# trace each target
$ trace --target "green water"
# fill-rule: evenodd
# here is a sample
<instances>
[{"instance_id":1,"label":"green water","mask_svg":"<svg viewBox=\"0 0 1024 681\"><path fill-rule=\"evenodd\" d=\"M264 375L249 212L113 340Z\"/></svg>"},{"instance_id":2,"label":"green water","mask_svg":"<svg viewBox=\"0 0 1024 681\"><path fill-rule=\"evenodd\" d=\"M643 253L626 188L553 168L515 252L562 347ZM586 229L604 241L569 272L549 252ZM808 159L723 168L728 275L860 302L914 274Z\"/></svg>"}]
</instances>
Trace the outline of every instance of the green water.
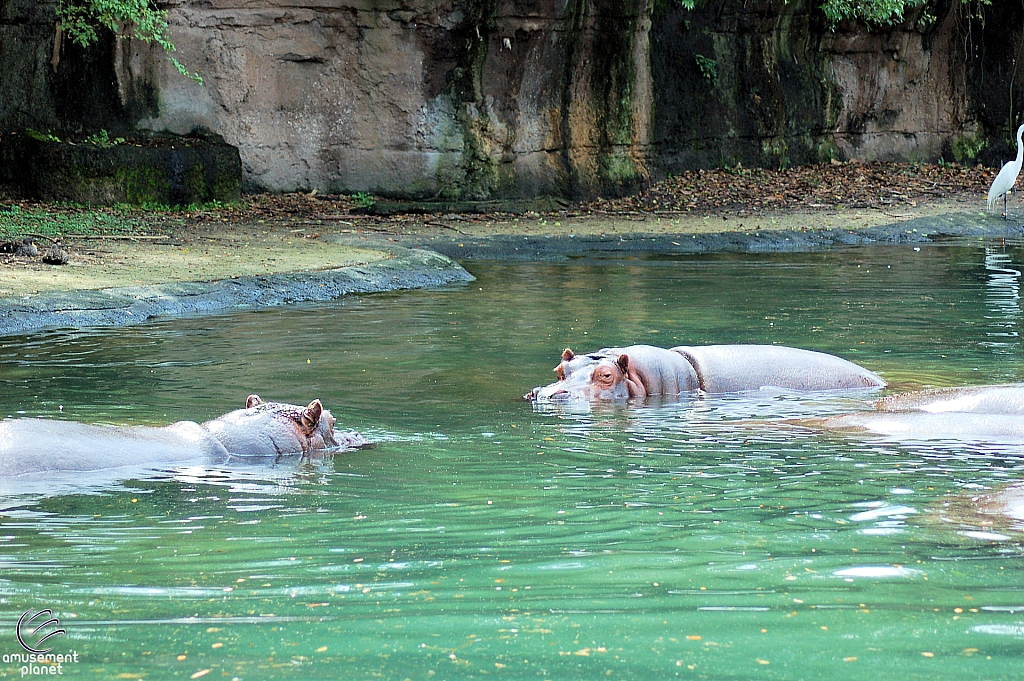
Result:
<instances>
[{"instance_id":1,"label":"green water","mask_svg":"<svg viewBox=\"0 0 1024 681\"><path fill-rule=\"evenodd\" d=\"M777 343L833 352L880 372L898 389L1023 381L1015 267L1024 250L977 243L943 247L878 247L809 254L719 255L527 264L469 263L478 281L440 291L377 295L318 305L163 321L125 329L48 333L0 340L0 416L47 416L95 422L165 424L178 419L204 420L242 405L247 394L303 404L319 396L345 427L358 428L378 442L373 448L325 460L223 469L190 468L139 480L2 500L0 514L0 654L19 652L13 624L24 611L51 608L68 631L53 651L79 653L63 674L82 678L375 679L1018 679L1024 669L1024 568L1018 534L1001 541L973 538L939 517L946 499L1024 477L1024 446L893 442L821 432L784 420L860 408L864 396L754 395L569 412L533 408L520 395L550 379L560 350L628 344ZM0 676L20 678L19 664L0 664Z\"/></svg>"}]
</instances>

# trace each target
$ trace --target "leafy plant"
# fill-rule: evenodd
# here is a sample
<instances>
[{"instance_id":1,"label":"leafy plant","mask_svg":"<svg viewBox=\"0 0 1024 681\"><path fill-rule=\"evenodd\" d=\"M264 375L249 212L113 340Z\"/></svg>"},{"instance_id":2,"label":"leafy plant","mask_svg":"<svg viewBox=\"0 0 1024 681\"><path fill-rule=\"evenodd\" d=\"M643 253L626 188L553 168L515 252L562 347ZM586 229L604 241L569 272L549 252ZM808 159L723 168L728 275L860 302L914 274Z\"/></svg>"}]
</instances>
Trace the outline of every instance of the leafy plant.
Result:
<instances>
[{"instance_id":1,"label":"leafy plant","mask_svg":"<svg viewBox=\"0 0 1024 681\"><path fill-rule=\"evenodd\" d=\"M742 161L736 161L735 165L731 165L727 162L722 162L721 168L727 173L740 176L747 176L751 174L750 170L742 167Z\"/></svg>"},{"instance_id":2,"label":"leafy plant","mask_svg":"<svg viewBox=\"0 0 1024 681\"><path fill-rule=\"evenodd\" d=\"M151 233L156 227L155 223L131 212L111 209L86 208L55 204L40 208L32 207L27 209L15 204L5 208L0 208L0 238L5 239L32 234L48 237L59 237L65 235L106 234L142 234ZM167 230L167 225L160 225L161 232Z\"/></svg>"},{"instance_id":3,"label":"leafy plant","mask_svg":"<svg viewBox=\"0 0 1024 681\"><path fill-rule=\"evenodd\" d=\"M98 41L98 29L105 28L119 35L130 31L134 38L150 43L157 43L167 54L169 59L178 72L202 85L202 77L197 73L192 73L171 54L177 50L169 38L166 10L158 9L152 0L58 0L56 10L61 29L77 44L85 47Z\"/></svg>"},{"instance_id":4,"label":"leafy plant","mask_svg":"<svg viewBox=\"0 0 1024 681\"><path fill-rule=\"evenodd\" d=\"M710 82L712 86L717 85L717 64L716 60L697 54L695 58L698 67L701 72L702 76Z\"/></svg>"},{"instance_id":5,"label":"leafy plant","mask_svg":"<svg viewBox=\"0 0 1024 681\"><path fill-rule=\"evenodd\" d=\"M50 132L45 133L31 129L26 129L25 134L29 137L38 141L52 143L59 143L61 142L60 138Z\"/></svg>"},{"instance_id":6,"label":"leafy plant","mask_svg":"<svg viewBox=\"0 0 1024 681\"><path fill-rule=\"evenodd\" d=\"M833 26L846 19L854 19L875 25L893 25L903 21L907 11L925 5L928 0L824 0L821 7L826 16ZM976 9L991 4L991 0L959 0L963 6L976 5ZM921 19L924 26L930 25L936 19L926 12Z\"/></svg>"},{"instance_id":7,"label":"leafy plant","mask_svg":"<svg viewBox=\"0 0 1024 681\"><path fill-rule=\"evenodd\" d=\"M122 137L110 138L106 130L102 128L100 131L83 139L83 143L93 145L102 148L108 148L122 143L126 140Z\"/></svg>"},{"instance_id":8,"label":"leafy plant","mask_svg":"<svg viewBox=\"0 0 1024 681\"><path fill-rule=\"evenodd\" d=\"M352 196L352 198L358 208L367 209L371 209L375 206L376 200L371 194L364 192L358 192Z\"/></svg>"}]
</instances>

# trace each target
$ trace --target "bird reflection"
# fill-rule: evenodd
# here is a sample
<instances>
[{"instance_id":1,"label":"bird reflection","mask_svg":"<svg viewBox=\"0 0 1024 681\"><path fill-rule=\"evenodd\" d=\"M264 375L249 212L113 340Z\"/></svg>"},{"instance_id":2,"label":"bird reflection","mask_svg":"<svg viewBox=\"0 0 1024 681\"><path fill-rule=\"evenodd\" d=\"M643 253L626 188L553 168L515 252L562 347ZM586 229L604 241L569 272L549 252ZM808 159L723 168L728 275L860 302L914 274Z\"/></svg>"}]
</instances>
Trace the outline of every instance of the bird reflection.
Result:
<instances>
[{"instance_id":1,"label":"bird reflection","mask_svg":"<svg viewBox=\"0 0 1024 681\"><path fill-rule=\"evenodd\" d=\"M988 312L985 317L989 322L985 340L981 345L992 348L995 353L1008 353L1019 345L1018 319L1020 315L1019 294L1021 272L1011 266L1011 258L1007 253L995 248L985 248L985 267L988 274L985 299Z\"/></svg>"}]
</instances>

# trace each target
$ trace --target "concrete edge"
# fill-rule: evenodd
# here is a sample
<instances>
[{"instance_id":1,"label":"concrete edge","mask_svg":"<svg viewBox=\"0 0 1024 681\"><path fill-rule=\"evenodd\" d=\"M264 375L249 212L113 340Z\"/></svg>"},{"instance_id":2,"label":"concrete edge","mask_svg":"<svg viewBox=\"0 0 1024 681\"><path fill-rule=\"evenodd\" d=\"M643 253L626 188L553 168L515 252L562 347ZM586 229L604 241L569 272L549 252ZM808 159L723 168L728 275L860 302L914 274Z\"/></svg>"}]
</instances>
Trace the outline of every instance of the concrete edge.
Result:
<instances>
[{"instance_id":1,"label":"concrete edge","mask_svg":"<svg viewBox=\"0 0 1024 681\"><path fill-rule=\"evenodd\" d=\"M121 326L139 324L158 316L204 314L232 309L278 306L290 303L326 301L354 293L371 293L442 286L449 283L471 281L475 278L458 264L444 255L425 249L389 248L393 258L364 265L356 265L323 271L273 274L203 282L188 282L82 291L51 292L25 297L0 299L0 337L48 329L94 326Z\"/></svg>"},{"instance_id":2,"label":"concrete edge","mask_svg":"<svg viewBox=\"0 0 1024 681\"><path fill-rule=\"evenodd\" d=\"M635 232L604 235L549 235L439 236L427 239L409 239L409 247L429 248L461 262L480 260L520 261L557 261L589 253L634 253L643 252L671 254L802 252L842 247L878 244L923 244L964 237L1024 239L1024 224L995 217L960 212L919 218L873 227L837 229L730 231L689 234Z\"/></svg>"}]
</instances>

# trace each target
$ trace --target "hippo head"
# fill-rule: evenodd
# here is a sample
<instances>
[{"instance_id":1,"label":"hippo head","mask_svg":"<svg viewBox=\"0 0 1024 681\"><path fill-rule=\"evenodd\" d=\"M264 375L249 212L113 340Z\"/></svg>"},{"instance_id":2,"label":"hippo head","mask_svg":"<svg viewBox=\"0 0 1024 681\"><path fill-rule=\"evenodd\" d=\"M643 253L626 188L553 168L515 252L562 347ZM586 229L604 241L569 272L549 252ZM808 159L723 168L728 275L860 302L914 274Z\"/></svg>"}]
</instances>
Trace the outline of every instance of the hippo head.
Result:
<instances>
[{"instance_id":1,"label":"hippo head","mask_svg":"<svg viewBox=\"0 0 1024 681\"><path fill-rule=\"evenodd\" d=\"M580 355L575 354L570 348L565 348L561 356L561 361L554 369L559 381L566 380L579 370L589 368L605 355L601 353L591 353Z\"/></svg>"},{"instance_id":2,"label":"hippo head","mask_svg":"<svg viewBox=\"0 0 1024 681\"><path fill-rule=\"evenodd\" d=\"M611 401L628 399L631 395L630 382L628 371L629 357L625 354L613 355L601 354L576 355L568 348L562 353L562 360L555 370L559 380L546 386L536 388L524 397L535 402L567 402L581 400Z\"/></svg>"},{"instance_id":3,"label":"hippo head","mask_svg":"<svg viewBox=\"0 0 1024 681\"><path fill-rule=\"evenodd\" d=\"M219 440L230 454L238 456L277 456L283 454L299 454L338 446L334 431L335 418L324 408L318 398L305 407L281 403L265 402L256 394L248 396L245 408L231 412L201 425Z\"/></svg>"}]
</instances>

